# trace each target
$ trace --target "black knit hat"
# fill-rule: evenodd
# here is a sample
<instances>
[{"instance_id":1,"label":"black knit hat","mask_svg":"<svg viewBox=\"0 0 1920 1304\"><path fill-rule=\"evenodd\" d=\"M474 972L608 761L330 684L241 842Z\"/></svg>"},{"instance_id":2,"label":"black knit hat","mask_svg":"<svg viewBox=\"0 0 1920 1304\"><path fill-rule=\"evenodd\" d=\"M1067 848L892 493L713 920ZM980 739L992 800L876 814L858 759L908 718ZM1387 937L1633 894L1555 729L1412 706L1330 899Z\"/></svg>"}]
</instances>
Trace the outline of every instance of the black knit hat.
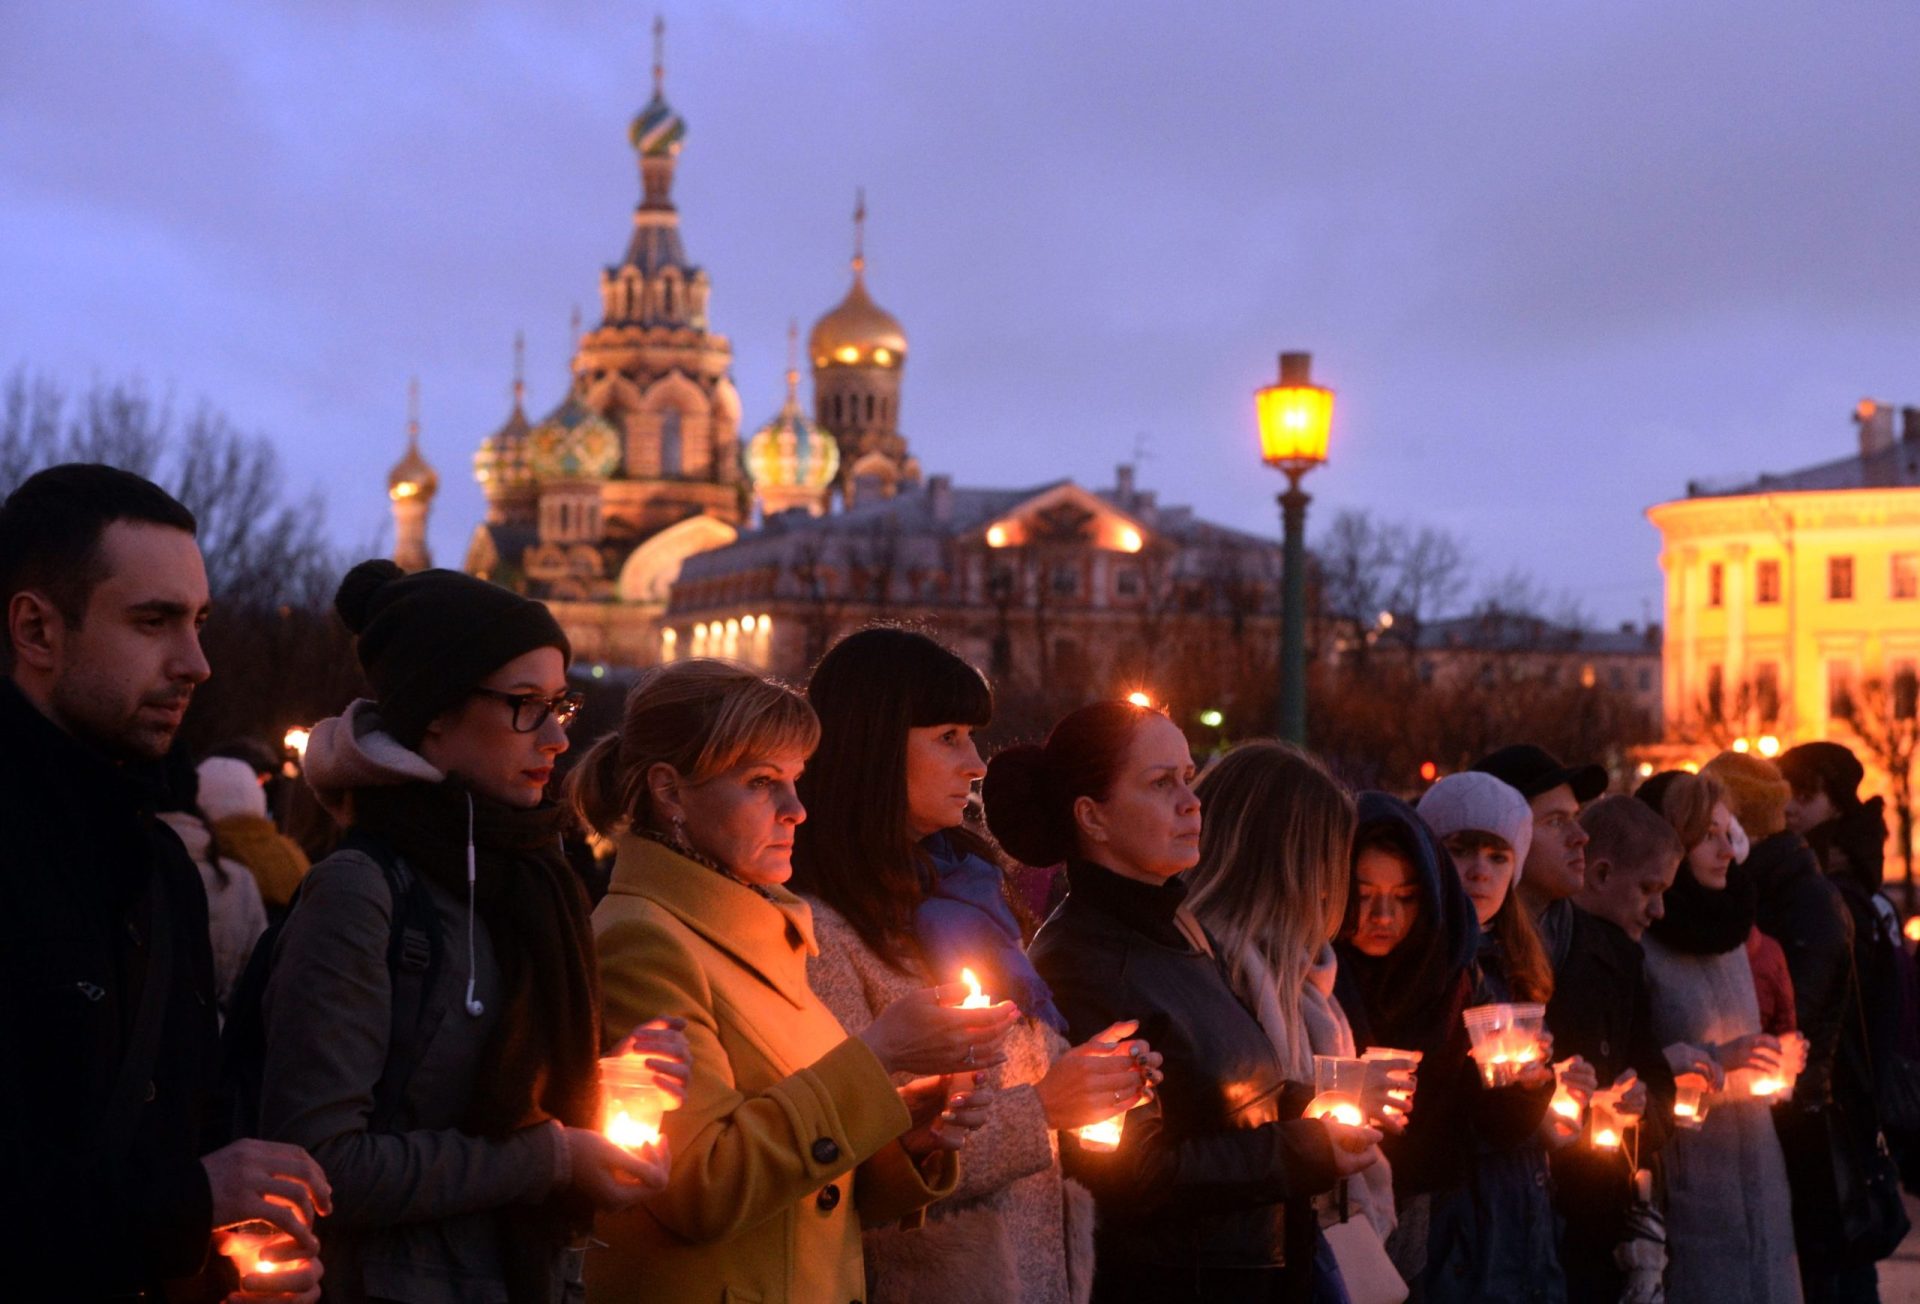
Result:
<instances>
[{"instance_id":1,"label":"black knit hat","mask_svg":"<svg viewBox=\"0 0 1920 1304\"><path fill-rule=\"evenodd\" d=\"M1837 809L1848 810L1859 804L1858 788L1864 777L1864 768L1853 752L1842 744L1825 741L1817 741L1792 747L1778 757L1777 766L1784 778L1800 793L1824 792Z\"/></svg>"},{"instance_id":2,"label":"black knit hat","mask_svg":"<svg viewBox=\"0 0 1920 1304\"><path fill-rule=\"evenodd\" d=\"M1514 788L1529 800L1563 785L1570 786L1576 801L1584 804L1595 799L1605 792L1609 783L1607 772L1597 764L1566 766L1542 748L1529 744L1515 744L1500 749L1476 761L1471 769L1489 773Z\"/></svg>"},{"instance_id":3,"label":"black knit hat","mask_svg":"<svg viewBox=\"0 0 1920 1304\"><path fill-rule=\"evenodd\" d=\"M356 638L356 652L376 697L381 723L404 747L417 747L431 721L469 696L484 679L510 661L539 647L555 647L570 661L571 644L546 605L461 572L433 569L409 574L389 560L362 561L347 573L335 597L335 608Z\"/></svg>"}]
</instances>

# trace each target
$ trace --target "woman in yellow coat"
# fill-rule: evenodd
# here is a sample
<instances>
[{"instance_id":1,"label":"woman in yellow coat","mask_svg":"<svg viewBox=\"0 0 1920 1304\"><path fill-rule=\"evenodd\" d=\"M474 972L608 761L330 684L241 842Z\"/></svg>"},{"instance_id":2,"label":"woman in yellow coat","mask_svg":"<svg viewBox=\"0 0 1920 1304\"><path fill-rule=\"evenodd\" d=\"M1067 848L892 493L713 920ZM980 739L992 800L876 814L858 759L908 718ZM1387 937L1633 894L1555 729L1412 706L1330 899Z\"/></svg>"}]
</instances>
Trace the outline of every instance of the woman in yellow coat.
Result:
<instances>
[{"instance_id":1,"label":"woman in yellow coat","mask_svg":"<svg viewBox=\"0 0 1920 1304\"><path fill-rule=\"evenodd\" d=\"M961 1010L958 987L924 989L894 1003L858 1036L849 1036L806 984L806 959L817 951L809 908L782 885L790 874L793 830L805 816L794 786L820 732L814 713L793 691L730 663L694 659L655 669L631 692L620 731L596 744L577 770L575 793L582 815L619 846L611 886L593 918L607 1027L628 1027L655 1015L684 1019L693 1068L684 1106L664 1118L673 1167L666 1190L596 1228L610 1248L589 1256L588 1295L594 1301L658 1301L676 1304L846 1304L863 1296L862 1228L907 1220L955 1187L958 1149L967 1129L984 1120L985 1100L961 1094L929 1118L916 1119L892 1083L891 1073L952 1074L998 1062L998 1045L1019 1014L1009 1005Z\"/></svg>"}]
</instances>

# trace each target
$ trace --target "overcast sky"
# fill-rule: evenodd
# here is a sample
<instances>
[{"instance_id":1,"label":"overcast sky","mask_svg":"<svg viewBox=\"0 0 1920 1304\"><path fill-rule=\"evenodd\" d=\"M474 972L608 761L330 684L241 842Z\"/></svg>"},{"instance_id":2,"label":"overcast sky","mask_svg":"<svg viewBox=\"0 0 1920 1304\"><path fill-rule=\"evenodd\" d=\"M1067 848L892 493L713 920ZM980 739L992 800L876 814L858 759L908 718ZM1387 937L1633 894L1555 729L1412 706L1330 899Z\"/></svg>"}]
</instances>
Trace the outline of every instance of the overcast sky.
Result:
<instances>
[{"instance_id":1,"label":"overcast sky","mask_svg":"<svg viewBox=\"0 0 1920 1304\"><path fill-rule=\"evenodd\" d=\"M702 3L668 3L668 98L690 124L676 188L688 253L711 273L713 327L731 338L750 430L779 407L787 319L809 323L845 292L853 188L868 188L870 288L910 334L902 424L923 465L967 483L1016 486L1067 475L1100 486L1140 447L1144 485L1238 526L1274 532L1278 478L1256 464L1251 397L1283 348L1311 349L1317 377L1339 391L1332 461L1310 477L1311 529L1345 506L1457 530L1486 576L1520 564L1606 621L1659 614L1658 538L1641 513L1687 483L1823 462L1856 447L1847 412L1861 395L1920 403L1920 7L1910 3L1432 0L1302 3ZM136 375L184 405L204 398L279 444L294 488L319 487L341 542L371 542L385 526L384 473L402 451L407 377L421 377L425 452L443 475L431 540L440 561L457 565L481 506L469 458L506 414L514 331L526 330L532 416L562 397L573 305L598 320L597 270L622 252L639 188L625 124L647 97L651 6L622 3L74 3L0 0L0 366L23 363L71 384Z\"/></svg>"}]
</instances>

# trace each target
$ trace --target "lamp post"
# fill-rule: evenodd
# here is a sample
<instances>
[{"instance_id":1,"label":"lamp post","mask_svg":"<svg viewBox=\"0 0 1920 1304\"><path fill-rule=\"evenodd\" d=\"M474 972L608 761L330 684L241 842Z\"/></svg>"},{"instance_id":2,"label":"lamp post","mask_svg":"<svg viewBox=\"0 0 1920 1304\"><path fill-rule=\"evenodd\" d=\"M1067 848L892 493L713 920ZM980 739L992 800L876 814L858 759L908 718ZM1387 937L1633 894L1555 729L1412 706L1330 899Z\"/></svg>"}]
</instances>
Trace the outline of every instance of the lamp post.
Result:
<instances>
[{"instance_id":1,"label":"lamp post","mask_svg":"<svg viewBox=\"0 0 1920 1304\"><path fill-rule=\"evenodd\" d=\"M1278 732L1283 741L1305 742L1305 622L1304 525L1309 496L1299 488L1303 475L1326 460L1333 401L1333 391L1310 383L1310 353L1286 352L1279 354L1279 382L1255 392L1263 461L1287 475L1288 487L1279 497L1283 524L1283 582L1281 620L1280 697Z\"/></svg>"}]
</instances>

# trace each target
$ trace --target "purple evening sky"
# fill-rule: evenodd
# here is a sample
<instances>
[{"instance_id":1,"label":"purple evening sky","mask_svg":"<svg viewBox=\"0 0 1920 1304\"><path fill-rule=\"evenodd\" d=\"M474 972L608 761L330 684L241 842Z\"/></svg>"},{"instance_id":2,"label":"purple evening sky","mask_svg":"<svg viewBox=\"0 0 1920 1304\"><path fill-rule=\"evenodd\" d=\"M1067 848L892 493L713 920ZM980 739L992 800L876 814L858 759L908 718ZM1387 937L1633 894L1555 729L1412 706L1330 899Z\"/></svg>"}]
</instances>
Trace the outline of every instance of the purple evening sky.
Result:
<instances>
[{"instance_id":1,"label":"purple evening sky","mask_svg":"<svg viewBox=\"0 0 1920 1304\"><path fill-rule=\"evenodd\" d=\"M1688 480L1808 465L1855 447L1847 410L1862 395L1919 403L1920 9L1911 4L1461 0L1444 3L772 4L668 4L668 97L691 125L676 187L689 252L711 272L715 328L731 336L750 427L778 408L787 318L809 322L844 292L853 188L869 188L871 286L911 335L903 424L924 465L966 483L1105 482L1140 443L1145 484L1227 522L1272 533L1278 480L1255 462L1250 397L1282 348L1307 348L1339 397L1332 462L1311 477L1311 528L1348 505L1460 531L1486 577L1519 564L1608 620L1658 614L1657 537L1640 513ZM597 316L596 271L622 251L638 186L624 125L647 95L649 7L622 3L14 3L0 13L0 368L23 362L72 384L135 374L184 405L204 398L278 442L294 487L318 486L342 543L385 539L384 473L401 451L407 376L421 376L425 451L444 478L431 542L454 565L481 508L469 457L505 415L513 331L525 328L533 416L562 396L571 306Z\"/></svg>"}]
</instances>

